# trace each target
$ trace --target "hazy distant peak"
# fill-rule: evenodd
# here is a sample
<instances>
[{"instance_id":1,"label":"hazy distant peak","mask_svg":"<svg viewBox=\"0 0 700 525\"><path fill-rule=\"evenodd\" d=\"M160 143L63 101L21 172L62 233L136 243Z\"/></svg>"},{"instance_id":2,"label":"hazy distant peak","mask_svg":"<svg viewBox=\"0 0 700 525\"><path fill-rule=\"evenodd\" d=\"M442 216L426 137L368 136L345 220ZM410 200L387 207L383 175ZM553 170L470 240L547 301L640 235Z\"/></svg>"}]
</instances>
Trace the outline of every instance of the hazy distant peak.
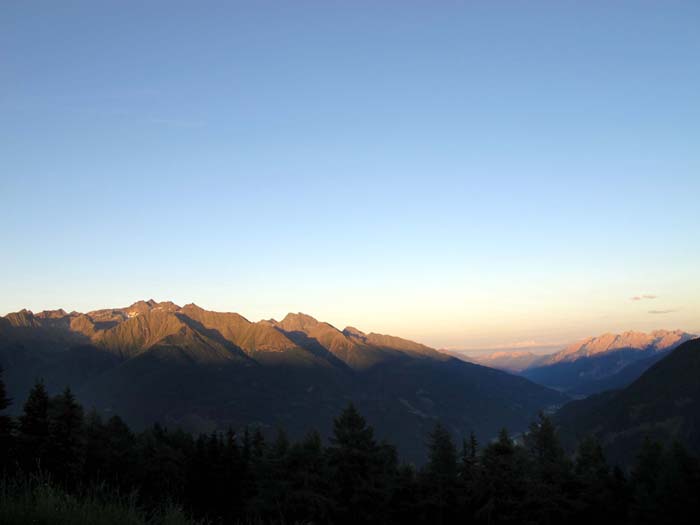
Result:
<instances>
[{"instance_id":1,"label":"hazy distant peak","mask_svg":"<svg viewBox=\"0 0 700 525\"><path fill-rule=\"evenodd\" d=\"M491 359L507 357L515 358L535 356L534 353L526 350L522 350L510 351L503 350L499 351L495 351L482 357L486 358L491 358Z\"/></svg>"},{"instance_id":2,"label":"hazy distant peak","mask_svg":"<svg viewBox=\"0 0 700 525\"><path fill-rule=\"evenodd\" d=\"M498 350L485 355L471 356L468 359L476 363L495 368L511 372L518 372L525 369L537 361L542 359L542 355L537 355L530 351L526 350L517 350L513 351L503 350Z\"/></svg>"}]
</instances>

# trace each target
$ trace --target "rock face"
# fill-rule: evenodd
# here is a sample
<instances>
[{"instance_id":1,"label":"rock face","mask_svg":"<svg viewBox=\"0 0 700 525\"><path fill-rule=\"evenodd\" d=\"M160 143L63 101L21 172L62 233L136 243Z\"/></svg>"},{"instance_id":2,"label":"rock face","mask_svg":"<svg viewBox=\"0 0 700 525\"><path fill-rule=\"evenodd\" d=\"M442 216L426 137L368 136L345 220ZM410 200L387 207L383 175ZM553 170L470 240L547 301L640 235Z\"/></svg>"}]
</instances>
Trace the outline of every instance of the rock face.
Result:
<instances>
[{"instance_id":1,"label":"rock face","mask_svg":"<svg viewBox=\"0 0 700 525\"><path fill-rule=\"evenodd\" d=\"M673 440L679 440L697 454L700 449L700 368L700 338L685 342L668 353L623 390L605 392L580 401L570 402L555 415L555 420L560 427L562 435L571 447L587 434L594 434L600 439L607 453L614 460L627 465L633 459L631 455L646 437L669 443Z\"/></svg>"},{"instance_id":2,"label":"rock face","mask_svg":"<svg viewBox=\"0 0 700 525\"><path fill-rule=\"evenodd\" d=\"M22 401L37 378L43 378L49 390L56 392L69 384L84 404L106 414L118 413L137 428L156 422L202 432L254 424L271 431L279 424L298 436L313 428L328 434L333 418L352 400L376 428L379 435L397 442L405 458L422 461L426 434L440 418L459 438L474 430L482 440L489 439L504 425L515 431L524 429L538 410L564 402L564 396L521 378L456 359L421 344L388 335L365 333L353 327L342 330L301 313L287 315L282 321L251 322L237 313L210 312L192 304L180 308L171 302L141 301L124 308L105 309L85 313L58 311L34 313L25 310L0 318L0 361L11 396ZM21 410L21 401L13 409Z\"/></svg>"},{"instance_id":3,"label":"rock face","mask_svg":"<svg viewBox=\"0 0 700 525\"><path fill-rule=\"evenodd\" d=\"M670 331L664 330L659 330L648 333L630 331L620 334L607 333L600 336L588 338L582 341L570 345L561 351L546 357L538 363L538 367L562 362L572 362L584 358L625 349L638 350L648 352L661 352L672 348L690 339L692 335L679 330Z\"/></svg>"},{"instance_id":4,"label":"rock face","mask_svg":"<svg viewBox=\"0 0 700 525\"><path fill-rule=\"evenodd\" d=\"M606 334L596 337L592 337L571 345L561 351L537 360L520 374L535 382L575 395L587 395L613 388L621 388L627 385L671 350L696 336L679 330L672 331L658 330L650 333L634 332L626 332L622 334Z\"/></svg>"}]
</instances>

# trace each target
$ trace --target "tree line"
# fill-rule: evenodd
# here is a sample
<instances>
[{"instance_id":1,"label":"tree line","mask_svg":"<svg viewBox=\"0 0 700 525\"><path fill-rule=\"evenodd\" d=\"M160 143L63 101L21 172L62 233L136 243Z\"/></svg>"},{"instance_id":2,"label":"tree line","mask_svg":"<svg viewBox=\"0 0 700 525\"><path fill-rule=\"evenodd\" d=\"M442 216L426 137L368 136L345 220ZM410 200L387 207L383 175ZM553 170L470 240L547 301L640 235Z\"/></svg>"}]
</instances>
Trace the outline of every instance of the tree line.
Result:
<instances>
[{"instance_id":1,"label":"tree line","mask_svg":"<svg viewBox=\"0 0 700 525\"><path fill-rule=\"evenodd\" d=\"M457 445L449 431L438 422L427 438L427 463L419 468L399 461L395 446L376 439L372 428L351 404L334 420L332 435L326 445L316 431L293 443L282 428L269 440L258 427L195 436L182 430L169 430L157 424L136 434L116 415L104 421L96 411L85 413L69 388L52 398L40 381L33 387L18 418L11 418L5 413L10 404L0 374L0 469L6 480L41 472L50 477L52 484L70 493L79 494L88 487L106 487L113 495L133 494L142 509L156 509L167 503L182 508L190 516L211 523L431 523L538 524L607 522L624 523L694 523L700 509L700 463L677 442L665 447L647 439L628 472L607 463L600 444L592 436L583 440L574 454L567 454L558 439L551 419L541 414L517 443L504 428L493 442L479 444L473 435Z\"/></svg>"}]
</instances>

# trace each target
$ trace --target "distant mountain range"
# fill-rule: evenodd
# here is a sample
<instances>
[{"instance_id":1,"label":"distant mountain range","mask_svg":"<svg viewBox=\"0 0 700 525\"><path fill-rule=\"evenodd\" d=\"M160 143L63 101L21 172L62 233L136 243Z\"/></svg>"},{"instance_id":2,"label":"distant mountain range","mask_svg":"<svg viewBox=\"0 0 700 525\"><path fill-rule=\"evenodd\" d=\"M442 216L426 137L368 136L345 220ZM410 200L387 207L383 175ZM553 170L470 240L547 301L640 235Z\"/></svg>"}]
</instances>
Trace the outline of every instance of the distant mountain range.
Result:
<instances>
[{"instance_id":1,"label":"distant mountain range","mask_svg":"<svg viewBox=\"0 0 700 525\"><path fill-rule=\"evenodd\" d=\"M679 345L696 336L679 330L659 330L647 333L629 331L621 334L606 334L596 337L591 337L569 346L558 352L535 360L526 368L521 371L521 375L537 383L577 396L583 396L615 388L623 388L633 381L668 352Z\"/></svg>"},{"instance_id":2,"label":"distant mountain range","mask_svg":"<svg viewBox=\"0 0 700 525\"><path fill-rule=\"evenodd\" d=\"M489 353L480 355L468 355L463 358L475 363L517 374L543 358L542 354L536 354L528 350L520 350L514 351L504 350L500 350Z\"/></svg>"},{"instance_id":3,"label":"distant mountain range","mask_svg":"<svg viewBox=\"0 0 700 525\"><path fill-rule=\"evenodd\" d=\"M663 353L662 357L628 386L622 390L606 392L567 404L554 416L565 442L572 446L584 436L592 434L599 438L610 458L623 463L630 463L636 450L646 437L668 443L674 440L679 440L696 454L700 453L700 338L683 343L672 351Z\"/></svg>"},{"instance_id":4,"label":"distant mountain range","mask_svg":"<svg viewBox=\"0 0 700 525\"><path fill-rule=\"evenodd\" d=\"M565 396L523 378L457 359L424 345L392 336L363 332L351 326L341 330L302 313L288 314L282 321L266 320L252 323L239 314L207 311L193 304L183 306L150 300L136 302L130 306L82 313L58 310L35 313L23 310L0 318L0 362L10 394L21 402L36 379L43 378L49 390L55 392L70 385L84 405L105 414L118 413L137 429L156 421L171 426L181 426L198 432L254 424L271 431L281 424L295 437L315 428L328 435L332 419L352 400L376 428L379 436L392 438L405 458L422 461L426 434L439 418L458 438L473 430L481 440L490 439L503 425L516 432L525 428L539 410L563 403ZM21 410L17 402L12 409Z\"/></svg>"}]
</instances>

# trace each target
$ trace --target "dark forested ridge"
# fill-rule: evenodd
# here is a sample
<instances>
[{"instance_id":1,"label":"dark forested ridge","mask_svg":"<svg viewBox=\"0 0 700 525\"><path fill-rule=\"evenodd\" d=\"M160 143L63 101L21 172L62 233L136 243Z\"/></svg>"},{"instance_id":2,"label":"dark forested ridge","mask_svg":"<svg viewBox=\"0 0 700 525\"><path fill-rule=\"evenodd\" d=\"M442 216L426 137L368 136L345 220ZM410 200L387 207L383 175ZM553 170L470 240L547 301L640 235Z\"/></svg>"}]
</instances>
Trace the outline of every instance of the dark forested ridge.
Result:
<instances>
[{"instance_id":1,"label":"dark forested ridge","mask_svg":"<svg viewBox=\"0 0 700 525\"><path fill-rule=\"evenodd\" d=\"M128 307L81 313L58 310L35 313L25 310L0 318L0 358L10 395L23 400L38 377L44 379L47 390L54 395L70 384L77 399L87 407L94 407L105 419L116 412L135 430L147 429L156 421L171 428L180 427L199 434L256 424L269 434L282 425L293 439L300 439L313 427L325 438L332 433L332 419L352 400L374 427L379 438L392 438L403 457L421 463L425 460L424 441L437 418L461 439L473 431L481 441L494 437L503 424L520 433L539 410L563 403L566 398L557 392L503 372L461 361L421 344L396 337L361 331L350 326L342 330L303 314L288 314L282 321L266 320L252 323L239 314L208 311L192 304L181 307L170 302L140 301Z\"/></svg>"},{"instance_id":2,"label":"dark forested ridge","mask_svg":"<svg viewBox=\"0 0 700 525\"><path fill-rule=\"evenodd\" d=\"M584 439L572 456L559 443L554 424L541 414L517 444L504 428L495 440L481 445L473 435L458 444L439 422L431 430L426 445L428 461L421 469L401 462L394 445L376 439L372 428L351 404L334 419L332 435L326 443L316 431L299 440L290 440L282 428L269 440L255 426L196 436L180 430L171 431L159 425L135 434L116 414L104 422L96 412L85 413L69 389L51 398L41 382L35 385L16 419L5 415L10 402L0 381L0 438L1 442L0 523L142 524L229 523L491 523L693 523L699 509L700 463L677 442L664 447L651 441L643 442L629 470L609 467L599 443L593 438Z\"/></svg>"},{"instance_id":3,"label":"dark forested ridge","mask_svg":"<svg viewBox=\"0 0 700 525\"><path fill-rule=\"evenodd\" d=\"M622 390L610 391L567 404L555 416L555 420L561 428L562 437L566 443L573 444L589 433L596 435L610 457L622 463L632 461L635 451L648 436L663 442L679 441L695 454L700 453L700 339L695 339L684 343L657 362L630 385Z\"/></svg>"}]
</instances>

